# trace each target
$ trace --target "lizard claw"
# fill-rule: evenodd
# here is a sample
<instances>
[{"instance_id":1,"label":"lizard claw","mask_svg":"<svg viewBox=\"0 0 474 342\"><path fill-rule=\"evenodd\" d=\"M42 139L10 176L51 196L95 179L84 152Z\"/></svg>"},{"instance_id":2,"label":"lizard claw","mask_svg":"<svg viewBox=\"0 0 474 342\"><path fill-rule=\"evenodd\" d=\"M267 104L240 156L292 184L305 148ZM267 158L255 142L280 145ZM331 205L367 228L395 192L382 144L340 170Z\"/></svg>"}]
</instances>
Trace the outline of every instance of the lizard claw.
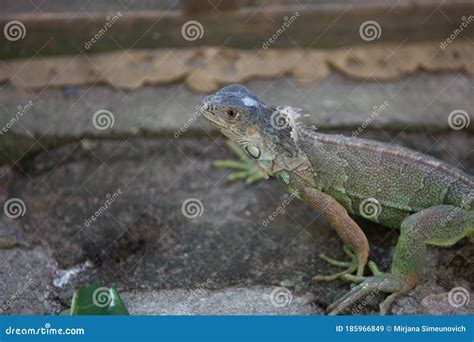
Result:
<instances>
[{"instance_id":1,"label":"lizard claw","mask_svg":"<svg viewBox=\"0 0 474 342\"><path fill-rule=\"evenodd\" d=\"M384 315L389 311L391 305L397 297L406 292L414 286L415 282L413 277L400 274L383 273L370 277L355 277L358 278L364 278L361 284L354 287L348 292L337 300L328 306L329 315L336 315L340 313L356 302L364 298L364 302L369 301L379 292L384 292L391 293L379 306L381 316ZM350 276L345 276L342 278L353 278ZM355 313L356 313L361 309L359 308Z\"/></svg>"},{"instance_id":2,"label":"lizard claw","mask_svg":"<svg viewBox=\"0 0 474 342\"><path fill-rule=\"evenodd\" d=\"M350 262L341 261L333 259L325 255L320 255L320 258L325 261L329 264L338 267L346 268L344 271L337 273L329 275L317 275L312 279L315 281L332 281L342 277L346 275L349 275L357 270L357 276L361 276L363 272L363 264L361 268L360 262L358 257L350 248L350 247L345 245L343 248L345 253L351 258Z\"/></svg>"},{"instance_id":3,"label":"lizard claw","mask_svg":"<svg viewBox=\"0 0 474 342\"><path fill-rule=\"evenodd\" d=\"M370 278L371 277L367 277L359 275L355 275L347 273L343 274L340 278L343 280L355 283L361 283ZM373 261L368 261L368 266L374 276L376 276L384 274Z\"/></svg>"}]
</instances>

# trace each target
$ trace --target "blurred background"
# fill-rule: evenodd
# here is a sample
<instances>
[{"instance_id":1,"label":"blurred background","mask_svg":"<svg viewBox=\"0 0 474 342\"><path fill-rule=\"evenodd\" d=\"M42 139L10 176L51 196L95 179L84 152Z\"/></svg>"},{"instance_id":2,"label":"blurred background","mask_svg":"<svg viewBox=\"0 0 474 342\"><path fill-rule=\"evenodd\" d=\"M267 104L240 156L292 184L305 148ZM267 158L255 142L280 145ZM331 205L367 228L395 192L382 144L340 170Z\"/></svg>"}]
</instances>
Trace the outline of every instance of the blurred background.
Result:
<instances>
[{"instance_id":1,"label":"blurred background","mask_svg":"<svg viewBox=\"0 0 474 342\"><path fill-rule=\"evenodd\" d=\"M255 1L221 0L82 0L2 0L0 7L0 196L4 211L0 219L0 309L2 314L57 314L68 308L73 291L96 282L106 288L117 288L130 314L324 314L324 308L350 288L342 282L313 284L313 275L334 273L334 269L318 258L321 252L339 260L344 258L340 241L325 220L299 202L289 200L275 179L251 185L227 180L230 171L212 167L216 159L235 159L222 138L194 111L203 96L230 83L242 83L269 104L299 106L320 131L374 139L407 146L446 161L468 173L474 174L474 113L474 3L470 0ZM457 287L470 288L474 282L473 245L463 240L452 248L429 248L425 275L417 288L394 304L393 314L473 314L472 303L454 307L446 301L450 290ZM358 219L369 237L372 259L387 271L399 232ZM376 314L376 300L352 314Z\"/></svg>"}]
</instances>

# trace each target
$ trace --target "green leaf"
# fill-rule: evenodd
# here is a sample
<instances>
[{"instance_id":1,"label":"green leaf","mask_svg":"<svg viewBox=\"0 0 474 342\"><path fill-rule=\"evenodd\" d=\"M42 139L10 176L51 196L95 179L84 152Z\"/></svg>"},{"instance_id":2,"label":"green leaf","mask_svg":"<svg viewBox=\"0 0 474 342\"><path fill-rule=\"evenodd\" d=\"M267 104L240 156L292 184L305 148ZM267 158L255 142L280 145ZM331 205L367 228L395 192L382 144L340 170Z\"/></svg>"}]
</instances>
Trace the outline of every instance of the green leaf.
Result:
<instances>
[{"instance_id":1,"label":"green leaf","mask_svg":"<svg viewBox=\"0 0 474 342\"><path fill-rule=\"evenodd\" d=\"M70 315L129 315L128 311L125 307L116 288L100 287L98 282L93 282L90 286L76 290L74 293L69 311ZM66 315L69 313L64 312L62 314Z\"/></svg>"}]
</instances>

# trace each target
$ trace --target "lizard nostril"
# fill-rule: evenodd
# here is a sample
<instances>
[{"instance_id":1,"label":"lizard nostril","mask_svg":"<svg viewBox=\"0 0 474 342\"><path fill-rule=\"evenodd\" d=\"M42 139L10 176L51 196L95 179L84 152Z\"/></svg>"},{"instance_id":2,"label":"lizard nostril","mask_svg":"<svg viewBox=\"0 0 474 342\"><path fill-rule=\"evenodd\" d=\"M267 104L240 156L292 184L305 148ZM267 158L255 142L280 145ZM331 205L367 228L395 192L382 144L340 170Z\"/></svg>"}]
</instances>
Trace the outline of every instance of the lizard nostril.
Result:
<instances>
[{"instance_id":1,"label":"lizard nostril","mask_svg":"<svg viewBox=\"0 0 474 342\"><path fill-rule=\"evenodd\" d=\"M210 107L210 105L205 101L204 100L201 104L201 111L209 111Z\"/></svg>"}]
</instances>

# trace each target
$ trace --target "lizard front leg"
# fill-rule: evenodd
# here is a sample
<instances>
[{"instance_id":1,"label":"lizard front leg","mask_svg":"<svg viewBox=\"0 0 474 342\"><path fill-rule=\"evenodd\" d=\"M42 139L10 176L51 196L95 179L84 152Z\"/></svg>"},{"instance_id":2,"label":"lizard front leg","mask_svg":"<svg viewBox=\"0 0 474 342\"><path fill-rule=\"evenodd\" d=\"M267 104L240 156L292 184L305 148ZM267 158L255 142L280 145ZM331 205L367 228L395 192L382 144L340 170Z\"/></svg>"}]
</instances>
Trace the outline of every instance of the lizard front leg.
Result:
<instances>
[{"instance_id":1,"label":"lizard front leg","mask_svg":"<svg viewBox=\"0 0 474 342\"><path fill-rule=\"evenodd\" d=\"M318 281L329 281L337 279L344 275L356 271L358 276L362 275L367 261L369 250L368 242L366 236L358 225L348 214L345 208L333 198L326 194L309 187L305 187L300 193L300 197L307 205L323 214L330 224L332 228L336 231L345 245L345 251L354 259L349 263L340 262L324 257L322 258L333 265L348 267L345 271L328 276L316 276L314 279Z\"/></svg>"},{"instance_id":2,"label":"lizard front leg","mask_svg":"<svg viewBox=\"0 0 474 342\"><path fill-rule=\"evenodd\" d=\"M427 244L447 246L452 244L467 235L474 234L474 210L464 210L458 207L447 205L440 205L426 209L405 218L401 225L401 234L398 241L393 259L390 273L384 273L371 277L359 277L351 275L343 276L343 279L362 282L338 300L329 306L332 314L338 314L360 299L371 296L375 293L380 292L392 293L380 305L380 313L385 315L396 298L410 290L417 282L421 274L426 258L426 248Z\"/></svg>"},{"instance_id":3,"label":"lizard front leg","mask_svg":"<svg viewBox=\"0 0 474 342\"><path fill-rule=\"evenodd\" d=\"M246 180L247 183L252 184L265 179L261 172L259 172L258 167L255 162L256 161L249 156L246 151L237 144L231 140L227 140L226 143L233 153L238 156L240 160L219 160L214 163L214 167L236 170L228 176L228 181Z\"/></svg>"}]
</instances>

